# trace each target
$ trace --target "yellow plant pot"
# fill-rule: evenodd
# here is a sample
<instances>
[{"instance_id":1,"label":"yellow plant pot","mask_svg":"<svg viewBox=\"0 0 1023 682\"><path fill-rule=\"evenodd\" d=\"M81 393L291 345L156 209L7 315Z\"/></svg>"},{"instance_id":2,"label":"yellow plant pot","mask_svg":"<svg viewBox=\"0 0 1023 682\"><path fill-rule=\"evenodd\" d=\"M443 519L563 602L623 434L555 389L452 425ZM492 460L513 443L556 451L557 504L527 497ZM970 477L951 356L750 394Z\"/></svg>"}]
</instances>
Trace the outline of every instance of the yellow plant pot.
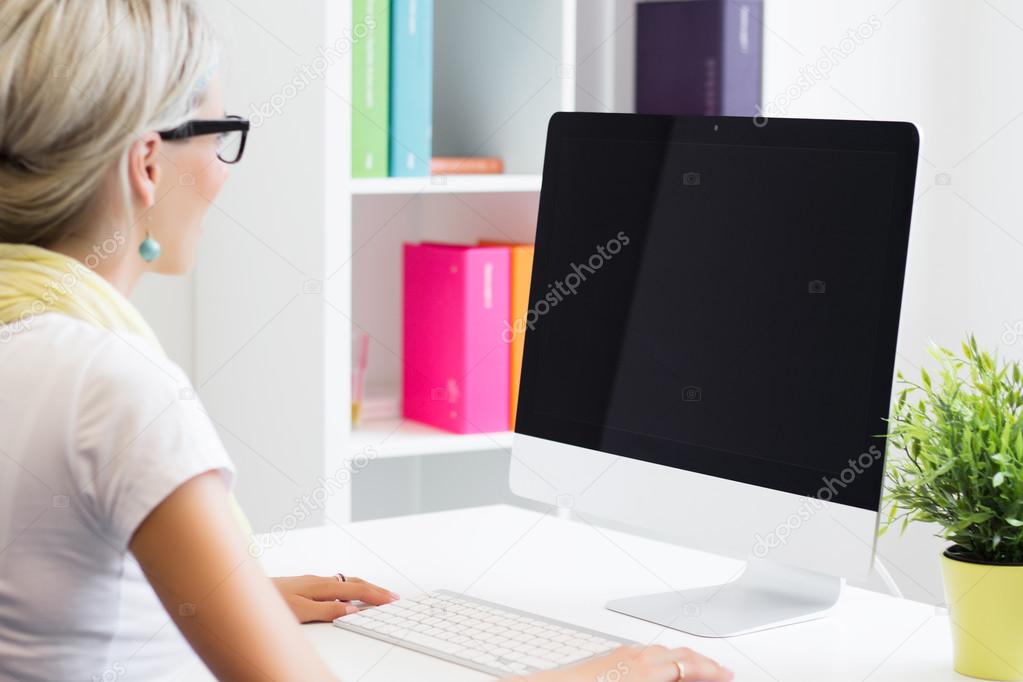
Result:
<instances>
[{"instance_id":1,"label":"yellow plant pot","mask_svg":"<svg viewBox=\"0 0 1023 682\"><path fill-rule=\"evenodd\" d=\"M1023 565L1002 565L969 562L957 559L953 548L943 553L941 561L946 599L949 606L954 652L954 669L961 674L977 678L993 680L1023 680Z\"/></svg>"}]
</instances>

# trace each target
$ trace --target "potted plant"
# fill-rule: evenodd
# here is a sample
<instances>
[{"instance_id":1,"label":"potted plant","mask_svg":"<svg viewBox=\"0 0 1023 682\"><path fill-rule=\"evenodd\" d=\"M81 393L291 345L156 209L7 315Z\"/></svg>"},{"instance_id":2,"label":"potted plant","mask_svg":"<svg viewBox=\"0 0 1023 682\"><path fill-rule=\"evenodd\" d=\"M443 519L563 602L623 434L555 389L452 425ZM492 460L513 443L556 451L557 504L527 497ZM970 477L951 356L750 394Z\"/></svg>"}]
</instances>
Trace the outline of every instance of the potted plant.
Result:
<instances>
[{"instance_id":1,"label":"potted plant","mask_svg":"<svg viewBox=\"0 0 1023 682\"><path fill-rule=\"evenodd\" d=\"M885 529L900 521L903 530L911 521L934 522L941 527L940 536L952 543L941 556L942 573L952 628L955 670L965 675L992 680L1023 680L1023 373L1018 362L1002 362L978 347L973 335L963 344L961 356L940 347L930 350L939 365L939 373L934 379L922 368L918 384L897 376L902 384L889 426L888 443L895 452L888 458L887 477L890 508Z\"/></svg>"}]
</instances>

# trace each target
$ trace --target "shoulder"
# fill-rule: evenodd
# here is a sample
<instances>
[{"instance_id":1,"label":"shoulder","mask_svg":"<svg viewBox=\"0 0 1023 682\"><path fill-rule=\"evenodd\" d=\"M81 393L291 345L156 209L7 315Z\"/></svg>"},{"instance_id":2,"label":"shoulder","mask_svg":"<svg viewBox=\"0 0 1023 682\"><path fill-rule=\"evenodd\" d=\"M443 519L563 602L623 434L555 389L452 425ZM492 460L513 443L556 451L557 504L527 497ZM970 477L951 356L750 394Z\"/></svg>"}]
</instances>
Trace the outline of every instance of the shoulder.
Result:
<instances>
[{"instance_id":1,"label":"shoulder","mask_svg":"<svg viewBox=\"0 0 1023 682\"><path fill-rule=\"evenodd\" d=\"M135 376L147 378L162 376L173 383L188 382L184 372L158 349L136 334L120 331L115 332L76 318L57 313L47 313L23 324L21 329L10 334L8 342L15 357L41 368L61 369L63 374L89 373L90 378L116 381Z\"/></svg>"},{"instance_id":2,"label":"shoulder","mask_svg":"<svg viewBox=\"0 0 1023 682\"><path fill-rule=\"evenodd\" d=\"M41 368L84 367L100 348L112 338L112 334L106 330L78 319L59 313L47 313L3 327L7 332L3 340L13 353L13 357L36 360Z\"/></svg>"},{"instance_id":3,"label":"shoulder","mask_svg":"<svg viewBox=\"0 0 1023 682\"><path fill-rule=\"evenodd\" d=\"M71 402L67 463L86 514L104 536L111 538L117 546L126 547L135 528L172 490L200 473L218 469L230 486L235 471L211 420L184 372L144 339L131 334L78 327L67 339L78 339L88 357L78 357L83 364L75 386L69 387Z\"/></svg>"},{"instance_id":4,"label":"shoulder","mask_svg":"<svg viewBox=\"0 0 1023 682\"><path fill-rule=\"evenodd\" d=\"M209 419L183 370L142 337L128 332L113 331L60 314L47 314L34 319L31 325L12 339L10 359L17 362L21 369L4 373L19 377L18 384L40 396L48 395L47 404L62 403L61 413L66 415L71 454L93 453L101 459L111 456L145 434L151 437L162 433L165 441L181 430L204 434L210 434Z\"/></svg>"},{"instance_id":5,"label":"shoulder","mask_svg":"<svg viewBox=\"0 0 1023 682\"><path fill-rule=\"evenodd\" d=\"M90 347L91 353L83 364L81 391L95 393L104 389L118 394L109 397L115 402L136 401L151 398L169 399L192 395L191 383L182 369L165 355L162 350L153 346L140 336L126 332L115 332L94 328L90 331L97 338L89 338L85 345Z\"/></svg>"},{"instance_id":6,"label":"shoulder","mask_svg":"<svg viewBox=\"0 0 1023 682\"><path fill-rule=\"evenodd\" d=\"M8 333L0 339L0 359L4 365L3 378L8 386L21 386L38 390L46 389L54 396L73 400L84 391L117 393L131 395L161 393L166 395L190 388L189 380L181 368L141 337L128 332L113 332L88 322L57 313L47 313L19 323L15 331L10 331L14 326L0 327Z\"/></svg>"},{"instance_id":7,"label":"shoulder","mask_svg":"<svg viewBox=\"0 0 1023 682\"><path fill-rule=\"evenodd\" d=\"M84 360L76 386L72 387L73 407L77 433L81 446L90 441L90 435L106 441L113 432L121 432L124 438L135 438L142 429L150 430L186 428L202 424L202 432L208 431L208 416L199 401L187 375L159 349L138 335L95 328L85 333L91 334L85 344L91 351L89 357Z\"/></svg>"}]
</instances>

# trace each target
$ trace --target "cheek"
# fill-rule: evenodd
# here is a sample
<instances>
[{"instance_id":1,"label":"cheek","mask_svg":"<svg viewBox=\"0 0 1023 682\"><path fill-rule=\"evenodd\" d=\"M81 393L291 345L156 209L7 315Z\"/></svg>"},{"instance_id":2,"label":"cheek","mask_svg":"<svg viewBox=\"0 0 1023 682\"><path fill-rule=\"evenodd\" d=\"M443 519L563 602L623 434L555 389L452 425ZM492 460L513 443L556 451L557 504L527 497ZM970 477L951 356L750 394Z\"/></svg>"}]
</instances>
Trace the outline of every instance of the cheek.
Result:
<instances>
[{"instance_id":1,"label":"cheek","mask_svg":"<svg viewBox=\"0 0 1023 682\"><path fill-rule=\"evenodd\" d=\"M210 164L201 172L197 178L197 190L206 200L211 202L215 200L221 189L229 174L227 165L217 160Z\"/></svg>"}]
</instances>

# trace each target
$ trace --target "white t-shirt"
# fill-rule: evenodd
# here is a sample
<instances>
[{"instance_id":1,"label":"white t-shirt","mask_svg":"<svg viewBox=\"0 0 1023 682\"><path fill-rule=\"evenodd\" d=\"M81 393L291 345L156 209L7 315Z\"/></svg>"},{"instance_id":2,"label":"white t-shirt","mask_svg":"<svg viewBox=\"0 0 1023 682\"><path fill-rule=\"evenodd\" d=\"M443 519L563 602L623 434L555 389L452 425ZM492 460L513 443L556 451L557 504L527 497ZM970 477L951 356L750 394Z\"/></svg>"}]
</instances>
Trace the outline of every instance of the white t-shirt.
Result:
<instances>
[{"instance_id":1,"label":"white t-shirt","mask_svg":"<svg viewBox=\"0 0 1023 682\"><path fill-rule=\"evenodd\" d=\"M195 669L197 659L154 594L127 546L139 523L179 485L204 472L218 469L231 485L234 467L183 371L133 334L111 332L57 313L35 317L28 329L0 337L0 680L95 680L110 681L178 679L182 668Z\"/></svg>"}]
</instances>

